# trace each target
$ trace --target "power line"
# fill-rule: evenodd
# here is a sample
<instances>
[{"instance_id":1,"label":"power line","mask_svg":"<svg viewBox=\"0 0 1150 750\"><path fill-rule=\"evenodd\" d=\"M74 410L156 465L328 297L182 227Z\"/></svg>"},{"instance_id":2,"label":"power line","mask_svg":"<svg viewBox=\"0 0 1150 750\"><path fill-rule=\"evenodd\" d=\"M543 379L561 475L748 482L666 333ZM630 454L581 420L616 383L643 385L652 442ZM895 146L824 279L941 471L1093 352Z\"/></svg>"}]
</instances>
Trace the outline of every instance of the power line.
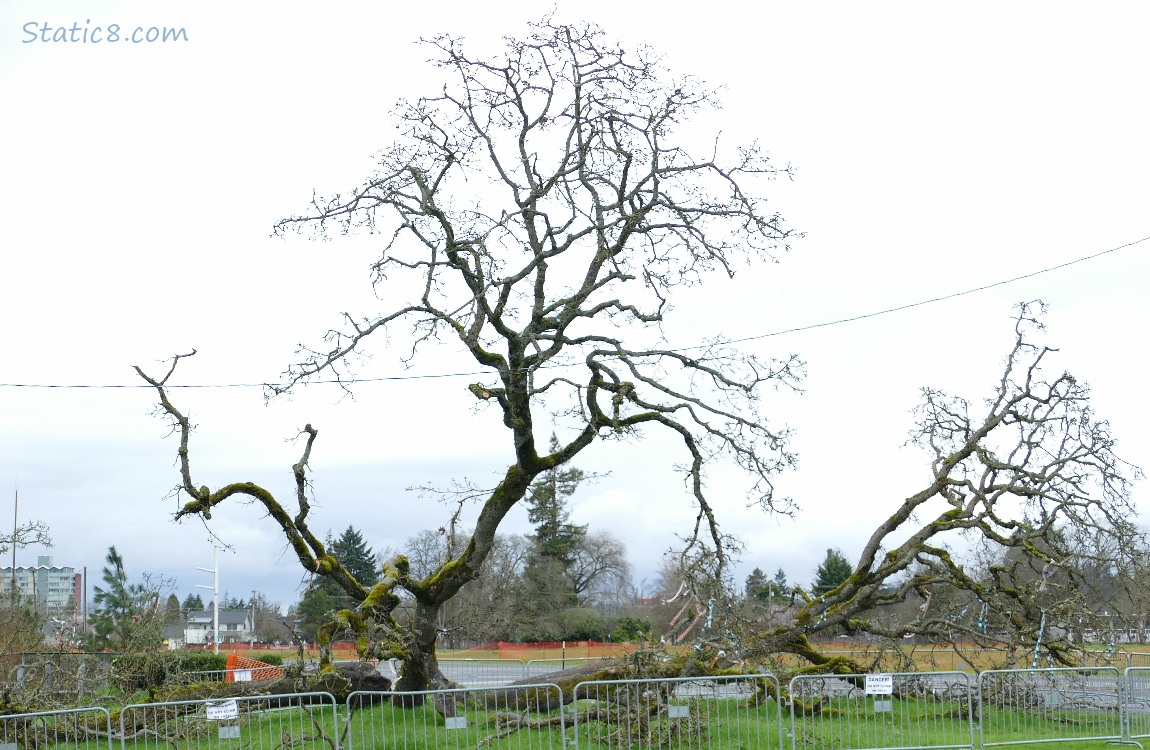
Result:
<instances>
[{"instance_id":1,"label":"power line","mask_svg":"<svg viewBox=\"0 0 1150 750\"><path fill-rule=\"evenodd\" d=\"M969 295L1021 281L1096 259L1109 254L1150 241L1150 235L1136 240L1089 255L1021 275L953 293L857 315L735 339L726 343L741 343L860 321ZM486 371L464 372L317 380L309 381L309 384L356 384L363 383L471 377L490 374ZM154 387L149 384L56 384L0 383L0 388L63 389L149 389ZM219 383L215 384L168 384L164 388L201 389L246 388L263 388L285 385L282 383ZM696 345L668 350L681 352L701 348L707 345ZM572 365L553 365L559 367Z\"/></svg>"},{"instance_id":2,"label":"power line","mask_svg":"<svg viewBox=\"0 0 1150 750\"><path fill-rule=\"evenodd\" d=\"M859 315L742 338L733 340L728 343L739 343L848 323L961 297L1024 280L1091 260L1150 240L1150 235L1137 240L1090 255L1018 276L958 292Z\"/></svg>"}]
</instances>

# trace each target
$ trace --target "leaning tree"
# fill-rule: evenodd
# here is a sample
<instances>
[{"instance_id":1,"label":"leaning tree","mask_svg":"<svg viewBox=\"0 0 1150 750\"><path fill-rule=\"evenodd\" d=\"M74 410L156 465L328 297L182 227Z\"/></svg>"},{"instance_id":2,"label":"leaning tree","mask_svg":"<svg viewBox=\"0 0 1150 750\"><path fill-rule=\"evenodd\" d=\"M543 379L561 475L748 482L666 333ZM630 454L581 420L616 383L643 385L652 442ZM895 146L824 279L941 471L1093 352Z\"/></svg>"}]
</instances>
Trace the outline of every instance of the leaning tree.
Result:
<instances>
[{"instance_id":1,"label":"leaning tree","mask_svg":"<svg viewBox=\"0 0 1150 750\"><path fill-rule=\"evenodd\" d=\"M377 297L392 305L366 318L345 313L345 328L328 334L326 348L305 351L274 392L282 392L322 375L352 386L349 360L379 338L410 342L406 357L417 356L427 343L451 341L487 375L468 386L477 401L502 415L507 465L499 484L483 496L471 536L436 570L417 578L402 555L386 562L380 582L368 588L339 563L310 528L306 470L317 431L309 425L303 455L294 468L297 486L295 513L264 488L244 481L213 489L194 483L188 458L191 423L169 399L166 387L180 356L161 378L139 373L158 391L161 408L177 425L182 489L190 498L176 516L210 516L216 506L236 494L256 499L280 526L304 569L332 578L358 605L341 611L319 633L321 644L340 631L354 631L362 651L403 661L400 689L444 684L435 659L437 612L483 567L504 518L542 474L564 465L593 443L656 429L668 431L681 443L689 493L698 511L693 529L685 530L684 560L707 560L712 575L723 579L728 561L726 542L705 491L704 466L720 457L732 458L750 475L752 498L767 509L786 509L772 494L771 476L792 462L785 431L767 425L759 402L765 392L797 383L798 361L763 361L717 339L684 351L665 342L661 333L672 293L715 272L730 275L743 263L768 259L787 246L791 233L763 203L763 184L780 173L757 146L727 149L718 140L701 155L685 147L676 129L696 113L716 107L715 95L690 79L671 80L649 51L627 52L609 43L594 25L563 25L544 20L524 39L508 39L502 57L469 58L458 40L444 35L428 42L448 80L441 93L399 105L400 136L382 155L376 172L349 193L314 200L309 212L279 221L275 231L364 232L381 235L382 248L373 268ZM415 602L410 623L395 617L401 591ZM559 427L559 443L548 447L548 434Z\"/></svg>"},{"instance_id":2,"label":"leaning tree","mask_svg":"<svg viewBox=\"0 0 1150 750\"><path fill-rule=\"evenodd\" d=\"M893 512L872 531L846 580L825 591L794 589L798 605L790 622L760 627L737 622L725 632L737 642L724 645L752 660L768 660L775 653L798 654L808 661L808 669L855 672L866 666L818 648L817 641L829 633L861 633L896 645L912 635L957 647L994 646L1018 664L1081 664L1083 630L1102 630L1102 610L1132 615L1145 610L1146 600L1137 582L1145 570L1145 540L1133 521L1137 514L1129 492L1141 470L1117 457L1108 424L1092 415L1087 386L1052 363L1057 351L1040 342L1042 303L1019 305L1014 340L999 382L981 406L934 389L924 389L909 442L927 452L926 480L917 491L889 505Z\"/></svg>"}]
</instances>

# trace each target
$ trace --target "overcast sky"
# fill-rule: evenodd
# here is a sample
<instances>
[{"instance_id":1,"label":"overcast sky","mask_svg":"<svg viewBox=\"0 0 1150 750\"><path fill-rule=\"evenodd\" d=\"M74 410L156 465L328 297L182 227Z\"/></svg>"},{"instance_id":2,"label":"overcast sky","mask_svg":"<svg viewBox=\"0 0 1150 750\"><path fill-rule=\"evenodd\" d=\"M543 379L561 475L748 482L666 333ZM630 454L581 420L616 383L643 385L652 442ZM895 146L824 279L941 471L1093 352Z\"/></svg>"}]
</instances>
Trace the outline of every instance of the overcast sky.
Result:
<instances>
[{"instance_id":1,"label":"overcast sky","mask_svg":"<svg viewBox=\"0 0 1150 750\"><path fill-rule=\"evenodd\" d=\"M730 472L714 472L712 488L724 524L748 543L740 575L757 566L807 584L828 546L857 554L865 533L928 480L926 455L903 445L921 386L936 386L978 401L994 387L1011 339L1012 304L1037 297L1049 302L1048 342L1061 348L1059 364L1092 384L1097 414L1111 421L1121 456L1142 465L1150 452L1150 414L1144 394L1150 253L1150 229L1150 109L1146 103L1150 10L1137 3L704 3L693 7L595 1L557 4L556 21L593 21L627 45L645 43L664 53L668 67L725 88L723 112L699 122L696 134L763 143L775 161L795 165L795 180L775 183L769 199L803 237L777 264L748 268L678 298L674 334L683 346L722 332L762 356L800 354L809 368L804 395L766 404L771 420L792 426L800 463L777 483L802 509L794 519L769 518L745 508ZM256 384L277 379L299 342L315 344L343 310L372 312L368 271L378 240L314 242L268 238L273 221L304 209L312 194L350 187L364 177L394 131L388 113L397 98L435 92L437 80L416 40L442 32L465 35L476 50L492 50L501 34L518 35L545 9L539 3L207 2L9 0L0 7L0 251L0 320L0 523L8 524L17 487L20 519L49 523L56 546L21 551L19 565L45 553L98 579L107 547L116 545L135 579L147 571L171 579L181 599L210 581L211 544L199 521L173 524L176 444L152 412L152 393L134 388L29 388L10 385L135 386L133 363L149 368L175 352L200 351L177 375L184 385ZM198 484L256 480L288 498L301 446L291 440L309 421L321 431L311 462L317 501L312 527L337 533L353 523L376 549L401 549L408 536L443 525L449 509L406 488L464 477L488 483L507 457L473 414L466 378L407 378L361 385L352 401L330 386L316 386L265 405L260 388L189 388L174 395L199 426L192 447ZM650 580L693 512L664 444L653 441L587 451L577 464L608 475L578 493L571 518L626 540L638 581ZM220 555L221 587L240 597L257 588L285 606L297 600L302 572L274 527L256 508L231 504L216 511L211 528L235 549ZM45 26L84 29L182 27L187 41L147 44L42 41ZM1097 258L986 290L877 317L775 336L764 335L844 319L990 285L1114 249ZM407 370L381 340L359 374L370 377L443 375L433 357ZM505 528L530 529L521 510Z\"/></svg>"}]
</instances>

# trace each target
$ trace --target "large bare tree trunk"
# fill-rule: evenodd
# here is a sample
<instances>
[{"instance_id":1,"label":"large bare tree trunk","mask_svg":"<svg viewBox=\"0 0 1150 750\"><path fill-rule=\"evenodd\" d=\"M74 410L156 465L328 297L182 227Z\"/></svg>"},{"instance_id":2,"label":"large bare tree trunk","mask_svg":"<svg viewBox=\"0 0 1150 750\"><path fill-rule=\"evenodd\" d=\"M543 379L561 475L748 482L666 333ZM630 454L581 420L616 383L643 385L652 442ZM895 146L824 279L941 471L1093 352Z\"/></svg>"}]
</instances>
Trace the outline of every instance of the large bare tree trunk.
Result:
<instances>
[{"instance_id":1,"label":"large bare tree trunk","mask_svg":"<svg viewBox=\"0 0 1150 750\"><path fill-rule=\"evenodd\" d=\"M439 668L436 652L436 645L438 634L438 618L441 604L417 601L411 629L411 640L408 658L404 659L395 689L400 692L431 690L450 686ZM422 696L411 696L400 699L404 705L421 705L423 701Z\"/></svg>"}]
</instances>

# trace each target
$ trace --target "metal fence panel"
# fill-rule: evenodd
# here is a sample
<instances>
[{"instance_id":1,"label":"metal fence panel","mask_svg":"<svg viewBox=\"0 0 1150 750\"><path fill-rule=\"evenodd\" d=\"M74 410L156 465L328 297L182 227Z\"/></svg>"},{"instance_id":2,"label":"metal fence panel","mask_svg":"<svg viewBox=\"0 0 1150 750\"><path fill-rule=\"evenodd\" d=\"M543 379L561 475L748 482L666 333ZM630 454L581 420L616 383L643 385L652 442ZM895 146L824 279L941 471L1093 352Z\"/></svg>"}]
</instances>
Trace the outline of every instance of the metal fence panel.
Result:
<instances>
[{"instance_id":1,"label":"metal fence panel","mask_svg":"<svg viewBox=\"0 0 1150 750\"><path fill-rule=\"evenodd\" d=\"M978 680L979 734L981 747L1088 740L1122 740L1122 687L1118 669L1113 667L1089 667L1007 670L993 670L981 673Z\"/></svg>"},{"instance_id":2,"label":"metal fence panel","mask_svg":"<svg viewBox=\"0 0 1150 750\"><path fill-rule=\"evenodd\" d=\"M109 712L102 708L81 708L60 711L17 714L0 716L0 750L112 750L112 727Z\"/></svg>"},{"instance_id":3,"label":"metal fence panel","mask_svg":"<svg viewBox=\"0 0 1150 750\"><path fill-rule=\"evenodd\" d=\"M347 728L343 750L428 750L463 748L489 748L493 750L517 750L565 747L565 728L562 692L557 685L541 684L525 686L409 692L355 692L347 698Z\"/></svg>"},{"instance_id":4,"label":"metal fence panel","mask_svg":"<svg viewBox=\"0 0 1150 750\"><path fill-rule=\"evenodd\" d=\"M506 659L439 659L438 664L443 675L459 685L479 688L495 686L503 686L527 677L525 664L522 660Z\"/></svg>"},{"instance_id":5,"label":"metal fence panel","mask_svg":"<svg viewBox=\"0 0 1150 750\"><path fill-rule=\"evenodd\" d=\"M781 707L778 701L779 683L773 675L760 674L747 676L595 681L580 682L574 689L574 702L568 710L574 734L575 747L579 750L599 750L607 748L739 748L745 750L781 750L783 741L783 723Z\"/></svg>"},{"instance_id":6,"label":"metal fence panel","mask_svg":"<svg viewBox=\"0 0 1150 750\"><path fill-rule=\"evenodd\" d=\"M565 657L553 659L532 659L527 661L524 666L524 679L552 673L593 663L616 661L616 657L601 657Z\"/></svg>"},{"instance_id":7,"label":"metal fence panel","mask_svg":"<svg viewBox=\"0 0 1150 750\"><path fill-rule=\"evenodd\" d=\"M335 698L327 693L292 694L129 705L121 711L119 729L123 750L220 750L237 748L292 748L296 750L340 750L340 722Z\"/></svg>"},{"instance_id":8,"label":"metal fence panel","mask_svg":"<svg viewBox=\"0 0 1150 750\"><path fill-rule=\"evenodd\" d=\"M86 696L99 695L109 683L113 655L92 653L49 652L40 654L28 653L20 654L19 667L9 672L9 684L27 688L29 684L20 685L26 681L52 690L61 696L67 695L79 700Z\"/></svg>"},{"instance_id":9,"label":"metal fence panel","mask_svg":"<svg viewBox=\"0 0 1150 750\"><path fill-rule=\"evenodd\" d=\"M971 748L975 745L972 718L972 691L969 676L962 671L945 672L833 675L804 675L793 678L789 684L792 747L832 747L844 750L869 750L899 748Z\"/></svg>"},{"instance_id":10,"label":"metal fence panel","mask_svg":"<svg viewBox=\"0 0 1150 750\"><path fill-rule=\"evenodd\" d=\"M1124 673L1125 679L1123 689L1123 717L1127 734L1126 739L1146 738L1150 737L1150 667L1136 667L1128 667Z\"/></svg>"}]
</instances>

